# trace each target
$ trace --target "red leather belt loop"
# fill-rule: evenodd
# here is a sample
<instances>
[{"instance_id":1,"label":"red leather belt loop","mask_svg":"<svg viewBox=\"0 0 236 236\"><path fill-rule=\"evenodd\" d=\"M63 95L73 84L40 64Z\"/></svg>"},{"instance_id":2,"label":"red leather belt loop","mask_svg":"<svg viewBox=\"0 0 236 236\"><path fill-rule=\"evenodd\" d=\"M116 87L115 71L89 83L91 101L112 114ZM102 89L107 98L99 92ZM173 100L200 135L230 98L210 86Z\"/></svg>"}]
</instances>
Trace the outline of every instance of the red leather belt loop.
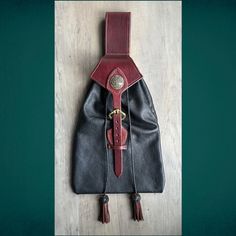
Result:
<instances>
[{"instance_id":1,"label":"red leather belt loop","mask_svg":"<svg viewBox=\"0 0 236 236\"><path fill-rule=\"evenodd\" d=\"M115 12L111 12L106 14L106 26L105 49L105 55L127 55L129 54L130 20L130 12L120 13ZM123 171L123 147L126 141L127 135L121 133L128 133L122 126L122 120L121 113L118 112L113 115L113 127L112 131L113 145L115 148L113 149L114 155L114 170L117 177L121 176ZM107 82L107 89L112 93L113 97L113 109L120 111L122 110L121 103L121 98L122 92L128 88L128 82L126 77L120 68L115 68L110 75Z\"/></svg>"},{"instance_id":2,"label":"red leather belt loop","mask_svg":"<svg viewBox=\"0 0 236 236\"><path fill-rule=\"evenodd\" d=\"M117 177L121 176L123 171L123 150L126 149L127 131L122 125L122 119L126 118L122 112L121 97L123 92L139 80L143 78L137 67L129 55L130 41L130 20L131 16L130 12L106 12L105 39L105 55L100 60L96 67L91 74L92 79L112 93L113 99L113 111L109 115L113 120L113 125L112 129L107 130L108 147L113 148L114 158L114 172Z\"/></svg>"},{"instance_id":3,"label":"red leather belt loop","mask_svg":"<svg viewBox=\"0 0 236 236\"><path fill-rule=\"evenodd\" d=\"M129 53L129 48L130 28L130 12L110 12L106 13L106 20L105 41L105 54L108 55L118 55L116 54L123 55L128 55Z\"/></svg>"}]
</instances>

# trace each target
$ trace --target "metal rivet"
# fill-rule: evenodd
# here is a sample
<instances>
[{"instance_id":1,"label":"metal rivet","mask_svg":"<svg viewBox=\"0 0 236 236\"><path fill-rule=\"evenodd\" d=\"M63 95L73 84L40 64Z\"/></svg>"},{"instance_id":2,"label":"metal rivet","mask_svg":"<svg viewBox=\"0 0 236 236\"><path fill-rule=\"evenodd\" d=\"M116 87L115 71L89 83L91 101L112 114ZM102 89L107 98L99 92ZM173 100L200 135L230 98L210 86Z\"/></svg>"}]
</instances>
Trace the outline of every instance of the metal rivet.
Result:
<instances>
[{"instance_id":1,"label":"metal rivet","mask_svg":"<svg viewBox=\"0 0 236 236\"><path fill-rule=\"evenodd\" d=\"M110 79L109 83L110 82L111 87L117 90L121 89L124 85L124 80L122 76L119 75L115 75Z\"/></svg>"}]
</instances>

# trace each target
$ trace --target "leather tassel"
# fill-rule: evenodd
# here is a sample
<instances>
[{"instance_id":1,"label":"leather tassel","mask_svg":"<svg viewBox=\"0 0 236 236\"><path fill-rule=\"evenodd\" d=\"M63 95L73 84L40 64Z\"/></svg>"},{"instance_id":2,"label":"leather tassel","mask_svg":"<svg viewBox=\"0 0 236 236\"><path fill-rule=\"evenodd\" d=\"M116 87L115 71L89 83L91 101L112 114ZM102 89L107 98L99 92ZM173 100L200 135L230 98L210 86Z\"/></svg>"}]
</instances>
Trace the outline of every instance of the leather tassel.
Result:
<instances>
[{"instance_id":1,"label":"leather tassel","mask_svg":"<svg viewBox=\"0 0 236 236\"><path fill-rule=\"evenodd\" d=\"M104 224L105 223L109 223L110 221L110 216L108 206L109 199L108 195L105 195L105 194L101 196L99 200L100 204L100 208L99 221L100 221Z\"/></svg>"},{"instance_id":2,"label":"leather tassel","mask_svg":"<svg viewBox=\"0 0 236 236\"><path fill-rule=\"evenodd\" d=\"M136 221L140 221L144 220L142 211L141 204L140 202L141 198L140 194L136 193L135 193L131 195L131 197L133 208L133 219Z\"/></svg>"}]
</instances>

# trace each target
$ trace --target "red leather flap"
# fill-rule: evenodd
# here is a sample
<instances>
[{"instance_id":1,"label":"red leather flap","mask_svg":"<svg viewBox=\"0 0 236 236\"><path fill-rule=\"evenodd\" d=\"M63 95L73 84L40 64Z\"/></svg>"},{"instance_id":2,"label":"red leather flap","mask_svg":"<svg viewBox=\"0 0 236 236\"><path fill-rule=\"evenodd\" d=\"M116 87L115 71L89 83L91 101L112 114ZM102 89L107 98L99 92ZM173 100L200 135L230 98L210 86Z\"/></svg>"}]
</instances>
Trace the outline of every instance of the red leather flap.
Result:
<instances>
[{"instance_id":1,"label":"red leather flap","mask_svg":"<svg viewBox=\"0 0 236 236\"><path fill-rule=\"evenodd\" d=\"M126 89L142 78L142 76L135 64L129 55L130 41L130 26L131 16L130 12L107 12L106 15L105 40L105 56L102 57L94 70L91 74L91 78L99 84L105 88L110 74L117 68L123 73L126 78L127 82L125 89Z\"/></svg>"},{"instance_id":2,"label":"red leather flap","mask_svg":"<svg viewBox=\"0 0 236 236\"><path fill-rule=\"evenodd\" d=\"M106 56L102 57L100 61L92 73L91 76L92 79L105 88L106 88L107 80L110 74L114 69L118 68L123 72L127 79L128 85L128 87L132 86L134 83L141 79L142 79L142 74L141 74L133 61L130 56L126 55L115 56L105 55Z\"/></svg>"}]
</instances>

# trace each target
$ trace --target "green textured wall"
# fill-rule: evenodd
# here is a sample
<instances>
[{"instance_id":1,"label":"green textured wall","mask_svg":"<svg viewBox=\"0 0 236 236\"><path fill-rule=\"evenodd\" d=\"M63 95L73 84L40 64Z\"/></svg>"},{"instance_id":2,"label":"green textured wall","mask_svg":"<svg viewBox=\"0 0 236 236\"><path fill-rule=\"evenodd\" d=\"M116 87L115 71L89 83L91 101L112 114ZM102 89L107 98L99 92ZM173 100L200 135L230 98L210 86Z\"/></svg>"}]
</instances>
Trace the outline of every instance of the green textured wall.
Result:
<instances>
[{"instance_id":1,"label":"green textured wall","mask_svg":"<svg viewBox=\"0 0 236 236\"><path fill-rule=\"evenodd\" d=\"M236 128L235 124L236 116L236 73L235 69L236 55L236 1L199 1L184 1L183 4L183 229L184 235L236 235L236 203L235 198L236 194L235 173L236 160L235 147L235 140Z\"/></svg>"},{"instance_id":2,"label":"green textured wall","mask_svg":"<svg viewBox=\"0 0 236 236\"><path fill-rule=\"evenodd\" d=\"M0 25L0 187L0 235L20 235L24 236L29 235L53 235L54 225L54 198L53 194L54 190L54 99L54 5L41 1L7 1L1 2Z\"/></svg>"}]
</instances>

